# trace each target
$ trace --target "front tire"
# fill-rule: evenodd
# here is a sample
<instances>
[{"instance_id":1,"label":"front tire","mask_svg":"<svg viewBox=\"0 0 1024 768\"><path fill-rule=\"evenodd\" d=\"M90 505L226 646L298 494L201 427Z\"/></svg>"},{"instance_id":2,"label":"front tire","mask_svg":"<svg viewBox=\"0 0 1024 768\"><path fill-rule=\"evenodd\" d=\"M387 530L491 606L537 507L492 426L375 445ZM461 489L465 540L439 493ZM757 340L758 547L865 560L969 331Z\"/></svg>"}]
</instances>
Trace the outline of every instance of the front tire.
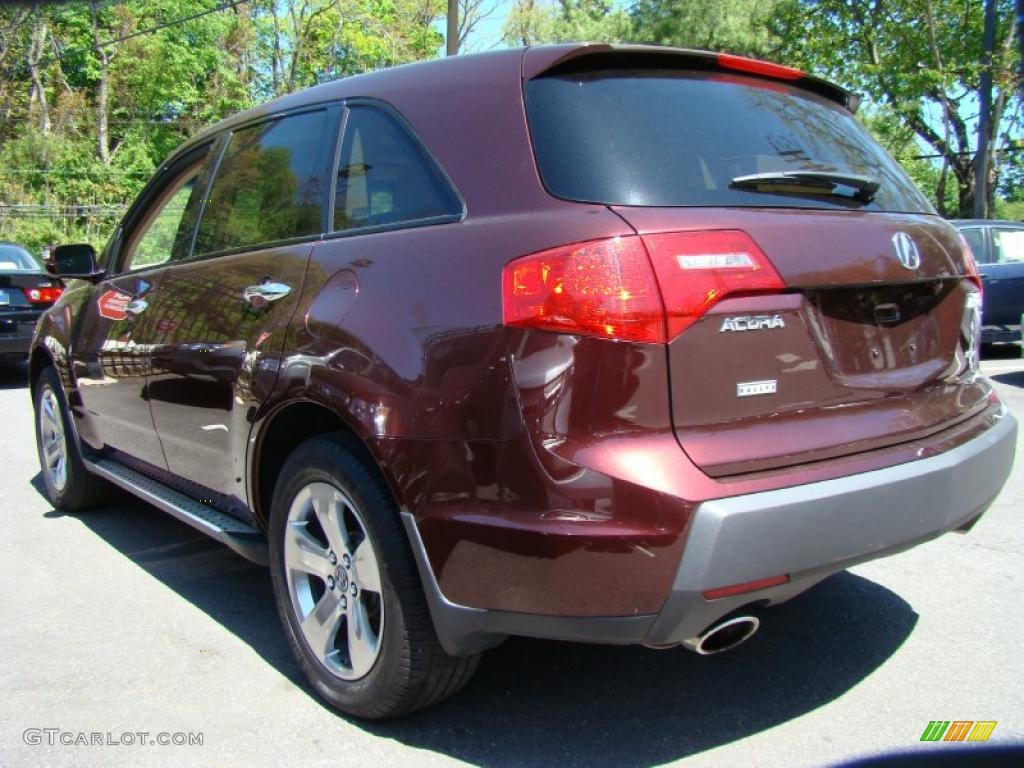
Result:
<instances>
[{"instance_id":1,"label":"front tire","mask_svg":"<svg viewBox=\"0 0 1024 768\"><path fill-rule=\"evenodd\" d=\"M269 520L270 562L276 603L293 653L316 692L341 711L367 720L394 717L431 705L455 693L467 683L478 665L479 656L456 658L446 655L436 636L411 551L395 503L376 470L358 457L360 448L347 434L313 438L299 446L284 464L276 487Z\"/></svg>"},{"instance_id":2,"label":"front tire","mask_svg":"<svg viewBox=\"0 0 1024 768\"><path fill-rule=\"evenodd\" d=\"M62 385L56 371L51 367L46 367L39 375L34 392L35 419L37 447L46 496L56 509L71 511L85 511L110 500L113 494L112 486L86 469L76 445Z\"/></svg>"}]
</instances>

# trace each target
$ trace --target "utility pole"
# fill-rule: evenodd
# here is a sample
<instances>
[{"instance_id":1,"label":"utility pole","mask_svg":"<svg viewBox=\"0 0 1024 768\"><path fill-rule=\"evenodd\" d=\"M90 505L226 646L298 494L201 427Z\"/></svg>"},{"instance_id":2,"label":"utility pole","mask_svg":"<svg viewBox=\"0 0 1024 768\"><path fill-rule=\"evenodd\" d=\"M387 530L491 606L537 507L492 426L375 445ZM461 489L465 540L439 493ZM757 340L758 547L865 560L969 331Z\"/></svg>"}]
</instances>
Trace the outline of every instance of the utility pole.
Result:
<instances>
[{"instance_id":1,"label":"utility pole","mask_svg":"<svg viewBox=\"0 0 1024 768\"><path fill-rule=\"evenodd\" d=\"M446 50L446 56L455 56L458 52L458 4L459 0L448 0L447 23Z\"/></svg>"},{"instance_id":2,"label":"utility pole","mask_svg":"<svg viewBox=\"0 0 1024 768\"><path fill-rule=\"evenodd\" d=\"M989 170L988 155L991 115L992 89L992 57L994 46L996 15L996 0L985 0L985 8L983 42L983 66L980 81L977 153L975 161L975 182L973 216L980 219L987 217Z\"/></svg>"}]
</instances>

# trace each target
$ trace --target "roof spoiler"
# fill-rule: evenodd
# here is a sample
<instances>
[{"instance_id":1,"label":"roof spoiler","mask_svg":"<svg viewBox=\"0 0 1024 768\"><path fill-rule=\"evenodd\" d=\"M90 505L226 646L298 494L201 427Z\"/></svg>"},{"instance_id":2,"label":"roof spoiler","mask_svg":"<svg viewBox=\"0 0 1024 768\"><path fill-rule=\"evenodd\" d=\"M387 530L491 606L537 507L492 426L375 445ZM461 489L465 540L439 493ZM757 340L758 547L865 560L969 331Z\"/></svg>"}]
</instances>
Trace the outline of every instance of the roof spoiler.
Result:
<instances>
[{"instance_id":1,"label":"roof spoiler","mask_svg":"<svg viewBox=\"0 0 1024 768\"><path fill-rule=\"evenodd\" d=\"M859 96L828 81L805 73L795 68L731 54L689 49L657 46L599 44L586 43L573 45L530 46L524 52L522 76L525 81L542 75L561 74L598 67L621 68L638 66L684 68L738 73L773 80L784 81L838 103L852 113L856 112L860 103Z\"/></svg>"}]
</instances>

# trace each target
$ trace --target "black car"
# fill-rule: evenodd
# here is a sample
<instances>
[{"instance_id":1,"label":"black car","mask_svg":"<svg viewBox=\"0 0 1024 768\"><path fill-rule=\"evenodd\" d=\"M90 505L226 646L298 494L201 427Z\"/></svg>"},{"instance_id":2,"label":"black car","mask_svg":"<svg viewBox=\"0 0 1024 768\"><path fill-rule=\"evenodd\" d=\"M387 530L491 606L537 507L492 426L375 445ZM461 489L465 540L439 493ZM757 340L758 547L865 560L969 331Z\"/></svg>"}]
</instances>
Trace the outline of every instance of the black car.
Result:
<instances>
[{"instance_id":1,"label":"black car","mask_svg":"<svg viewBox=\"0 0 1024 768\"><path fill-rule=\"evenodd\" d=\"M984 286L982 322L982 343L1022 341L1022 316L1024 312L1024 222L989 220L956 220L951 222L963 235L975 256Z\"/></svg>"},{"instance_id":2,"label":"black car","mask_svg":"<svg viewBox=\"0 0 1024 768\"><path fill-rule=\"evenodd\" d=\"M0 243L0 362L23 360L27 358L37 318L59 298L63 289L62 283L49 275L23 246L12 243Z\"/></svg>"}]
</instances>

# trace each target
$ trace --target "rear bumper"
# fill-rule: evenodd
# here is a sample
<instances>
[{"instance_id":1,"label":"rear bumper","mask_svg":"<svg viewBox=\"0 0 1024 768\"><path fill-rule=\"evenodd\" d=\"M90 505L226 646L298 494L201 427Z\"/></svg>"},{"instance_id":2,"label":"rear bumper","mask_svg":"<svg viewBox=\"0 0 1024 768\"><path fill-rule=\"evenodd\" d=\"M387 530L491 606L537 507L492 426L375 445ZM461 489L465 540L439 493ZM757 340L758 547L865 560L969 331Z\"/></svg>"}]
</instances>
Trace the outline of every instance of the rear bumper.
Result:
<instances>
[{"instance_id":1,"label":"rear bumper","mask_svg":"<svg viewBox=\"0 0 1024 768\"><path fill-rule=\"evenodd\" d=\"M25 324L25 330L20 330L14 333L0 333L0 357L27 357L31 346L33 327Z\"/></svg>"},{"instance_id":2,"label":"rear bumper","mask_svg":"<svg viewBox=\"0 0 1024 768\"><path fill-rule=\"evenodd\" d=\"M996 425L971 441L940 455L861 474L777 490L709 501L698 507L671 596L644 640L657 645L692 639L712 622L754 600L768 604L785 601L833 573L863 561L898 552L972 522L989 507L1010 474L1016 449L1017 422L1008 412ZM790 582L775 588L712 601L702 599L702 591L784 574L790 576Z\"/></svg>"},{"instance_id":3,"label":"rear bumper","mask_svg":"<svg viewBox=\"0 0 1024 768\"><path fill-rule=\"evenodd\" d=\"M668 645L691 639L720 618L752 603L771 604L785 601L833 573L860 562L897 552L972 522L990 505L1011 472L1016 445L1017 423L1007 412L994 426L972 440L944 453L883 469L787 488L703 502L696 510L671 592L659 614L624 617L560 617L477 609L450 603L441 592L428 561L413 515L405 511L402 517L412 542L439 639L450 654L467 654L495 645L510 634L593 642ZM709 601L701 597L703 591L784 574L790 582L766 590Z\"/></svg>"}]
</instances>

